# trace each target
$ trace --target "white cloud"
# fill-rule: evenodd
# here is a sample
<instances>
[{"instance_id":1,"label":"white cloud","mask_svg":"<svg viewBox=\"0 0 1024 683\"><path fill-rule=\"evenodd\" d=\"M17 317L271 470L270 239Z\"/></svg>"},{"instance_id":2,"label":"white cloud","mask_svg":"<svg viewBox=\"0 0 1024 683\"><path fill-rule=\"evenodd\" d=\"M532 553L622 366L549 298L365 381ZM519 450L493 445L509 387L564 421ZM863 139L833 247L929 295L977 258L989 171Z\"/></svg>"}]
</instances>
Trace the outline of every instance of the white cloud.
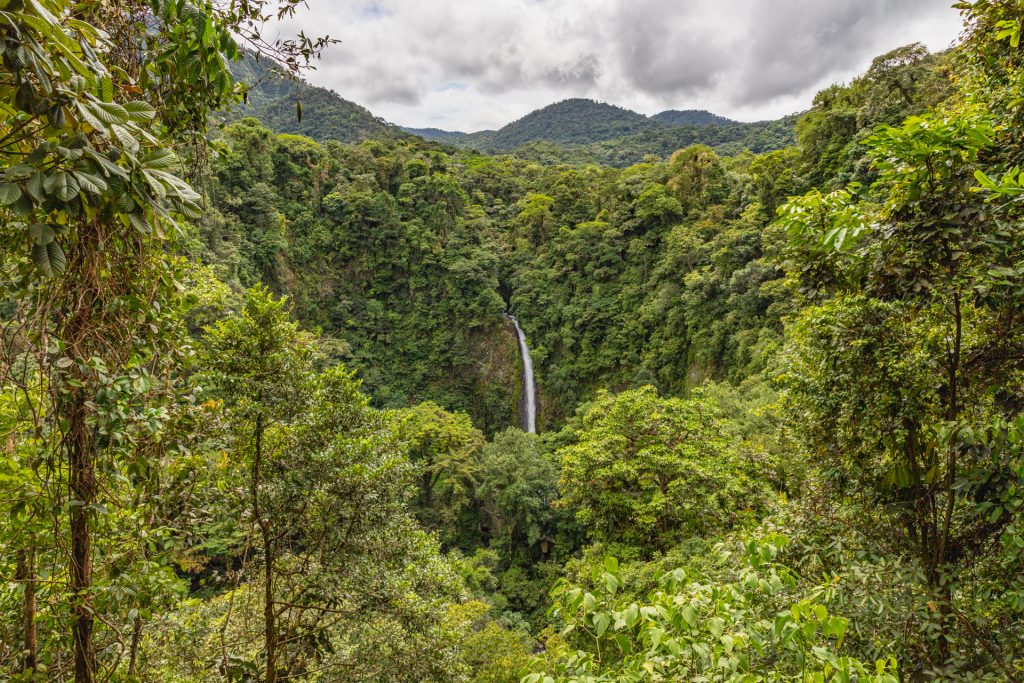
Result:
<instances>
[{"instance_id":1,"label":"white cloud","mask_svg":"<svg viewBox=\"0 0 1024 683\"><path fill-rule=\"evenodd\" d=\"M318 69L307 76L312 83L330 88L391 121L410 126L468 130L496 128L542 106L569 97L589 97L652 114L665 109L704 109L742 120L772 118L807 108L815 91L833 82L848 80L865 69L875 55L917 40L936 50L950 46L959 32L960 20L949 0L382 0L340 3L336 0L309 0L309 8L278 27L282 33L328 34L344 42L326 50Z\"/></svg>"}]
</instances>

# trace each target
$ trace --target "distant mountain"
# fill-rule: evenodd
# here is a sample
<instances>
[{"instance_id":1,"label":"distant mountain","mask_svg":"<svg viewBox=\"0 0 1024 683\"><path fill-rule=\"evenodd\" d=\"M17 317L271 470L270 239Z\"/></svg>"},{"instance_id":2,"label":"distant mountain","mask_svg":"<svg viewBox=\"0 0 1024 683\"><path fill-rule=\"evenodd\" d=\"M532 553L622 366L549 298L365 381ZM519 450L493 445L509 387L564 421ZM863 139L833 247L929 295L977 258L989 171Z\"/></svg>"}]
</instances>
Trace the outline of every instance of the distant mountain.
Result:
<instances>
[{"instance_id":1,"label":"distant mountain","mask_svg":"<svg viewBox=\"0 0 1024 683\"><path fill-rule=\"evenodd\" d=\"M648 155L663 156L688 145L707 144L724 153L749 149L759 152L795 144L793 129L795 119L787 118L772 122L740 123L704 110L669 110L650 117L619 107L586 99L568 99L535 111L499 130L470 133L445 131L435 128L420 129L404 128L406 132L437 142L492 153L511 152L544 161L591 161L620 166L638 162Z\"/></svg>"},{"instance_id":2,"label":"distant mountain","mask_svg":"<svg viewBox=\"0 0 1024 683\"><path fill-rule=\"evenodd\" d=\"M356 143L368 139L389 139L408 135L399 128L374 115L363 107L343 98L333 91L284 77L274 69L274 63L266 59L257 60L247 53L243 60L232 63L231 69L236 79L250 86L246 102L227 113L226 118L230 121L250 115L262 121L264 125L278 132L303 135L319 141L334 140L349 143ZM298 115L298 102L302 105L301 121Z\"/></svg>"},{"instance_id":3,"label":"distant mountain","mask_svg":"<svg viewBox=\"0 0 1024 683\"><path fill-rule=\"evenodd\" d=\"M512 150L531 142L541 140L564 145L583 144L622 137L659 125L641 114L619 107L586 99L568 99L537 110L493 133L473 134L469 136L472 142L481 142L490 150Z\"/></svg>"},{"instance_id":4,"label":"distant mountain","mask_svg":"<svg viewBox=\"0 0 1024 683\"><path fill-rule=\"evenodd\" d=\"M674 126L706 126L713 125L724 126L738 123L737 122L704 110L668 110L652 116L651 119L662 124Z\"/></svg>"},{"instance_id":5,"label":"distant mountain","mask_svg":"<svg viewBox=\"0 0 1024 683\"><path fill-rule=\"evenodd\" d=\"M678 149L695 144L707 144L725 155L748 149L758 153L794 144L795 116L771 122L738 123L706 111L668 111L649 117L620 107L586 99L569 99L544 107L495 131L489 130L468 133L430 128L399 128L332 91L280 76L268 60L256 60L247 55L245 59L232 65L236 79L250 85L247 102L224 115L228 121L252 115L274 131L304 135L319 141L334 140L353 144L369 139L392 139L416 136L442 144L490 153L516 152L519 156L547 163L572 162L626 166L652 155L663 158ZM298 117L298 101L302 102L302 118Z\"/></svg>"}]
</instances>

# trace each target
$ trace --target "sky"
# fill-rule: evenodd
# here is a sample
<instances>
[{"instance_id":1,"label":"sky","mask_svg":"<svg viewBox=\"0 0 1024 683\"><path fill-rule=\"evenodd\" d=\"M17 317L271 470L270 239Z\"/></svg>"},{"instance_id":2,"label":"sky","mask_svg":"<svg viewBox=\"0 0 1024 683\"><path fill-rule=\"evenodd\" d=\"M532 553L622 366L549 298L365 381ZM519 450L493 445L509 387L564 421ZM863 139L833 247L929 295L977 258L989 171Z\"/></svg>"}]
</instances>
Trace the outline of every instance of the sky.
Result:
<instances>
[{"instance_id":1,"label":"sky","mask_svg":"<svg viewBox=\"0 0 1024 683\"><path fill-rule=\"evenodd\" d=\"M310 36L328 35L342 42L326 49L316 69L305 78L369 109L376 115L403 126L469 131L498 128L540 107L571 97L584 97L622 106L649 115L668 109L704 109L741 121L772 119L809 108L815 92L831 83L847 82L868 67L875 56L911 42L922 42L934 51L951 46L962 27L951 0L308 0L308 7L274 28L286 37L303 30Z\"/></svg>"}]
</instances>

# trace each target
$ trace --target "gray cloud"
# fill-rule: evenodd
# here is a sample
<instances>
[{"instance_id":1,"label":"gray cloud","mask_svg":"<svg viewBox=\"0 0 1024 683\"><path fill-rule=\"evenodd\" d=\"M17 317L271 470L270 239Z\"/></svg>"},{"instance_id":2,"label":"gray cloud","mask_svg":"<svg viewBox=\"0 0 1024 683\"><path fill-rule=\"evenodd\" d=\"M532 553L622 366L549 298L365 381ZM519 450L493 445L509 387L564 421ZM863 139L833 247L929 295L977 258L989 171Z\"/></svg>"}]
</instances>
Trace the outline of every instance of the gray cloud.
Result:
<instances>
[{"instance_id":1,"label":"gray cloud","mask_svg":"<svg viewBox=\"0 0 1024 683\"><path fill-rule=\"evenodd\" d=\"M667 108L704 108L739 119L769 118L808 107L815 90L861 72L875 55L910 42L923 41L935 50L948 46L959 32L959 19L949 0L382 0L340 3L336 0L309 0L309 9L277 27L283 33L329 34L344 42L328 50L310 81L330 88L391 120L407 125L448 127L466 130L498 127L538 107L569 97L590 97L651 113Z\"/></svg>"},{"instance_id":2,"label":"gray cloud","mask_svg":"<svg viewBox=\"0 0 1024 683\"><path fill-rule=\"evenodd\" d=\"M842 3L807 0L783 0L773 3L756 3L750 14L750 27L759 37L751 43L739 74L746 88L733 94L732 102L751 105L763 100L802 92L807 86L849 68L851 56L860 63L891 47L930 38L907 31L904 38L896 28L913 26L915 18L944 15L954 17L954 30L946 37L947 42L955 37L955 12L944 4L929 0L864 0Z\"/></svg>"}]
</instances>

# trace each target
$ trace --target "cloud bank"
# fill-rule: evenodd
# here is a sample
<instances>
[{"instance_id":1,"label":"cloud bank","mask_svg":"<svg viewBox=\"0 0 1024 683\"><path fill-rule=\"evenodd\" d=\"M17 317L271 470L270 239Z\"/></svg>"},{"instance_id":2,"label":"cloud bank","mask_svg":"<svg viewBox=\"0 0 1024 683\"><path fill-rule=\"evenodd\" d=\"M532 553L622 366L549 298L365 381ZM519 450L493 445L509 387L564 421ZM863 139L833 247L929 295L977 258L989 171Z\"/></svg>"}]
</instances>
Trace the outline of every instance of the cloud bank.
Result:
<instances>
[{"instance_id":1,"label":"cloud bank","mask_svg":"<svg viewBox=\"0 0 1024 683\"><path fill-rule=\"evenodd\" d=\"M327 34L344 42L328 49L308 80L368 107L376 114L403 125L464 130L497 128L549 103L570 97L589 97L652 114L665 109L705 109L740 120L773 118L807 108L816 90L834 82L846 81L866 68L874 56L909 42L924 42L932 51L946 48L957 38L961 21L947 0L354 0L309 0L309 8L275 28L285 35L302 30L311 35Z\"/></svg>"}]
</instances>

